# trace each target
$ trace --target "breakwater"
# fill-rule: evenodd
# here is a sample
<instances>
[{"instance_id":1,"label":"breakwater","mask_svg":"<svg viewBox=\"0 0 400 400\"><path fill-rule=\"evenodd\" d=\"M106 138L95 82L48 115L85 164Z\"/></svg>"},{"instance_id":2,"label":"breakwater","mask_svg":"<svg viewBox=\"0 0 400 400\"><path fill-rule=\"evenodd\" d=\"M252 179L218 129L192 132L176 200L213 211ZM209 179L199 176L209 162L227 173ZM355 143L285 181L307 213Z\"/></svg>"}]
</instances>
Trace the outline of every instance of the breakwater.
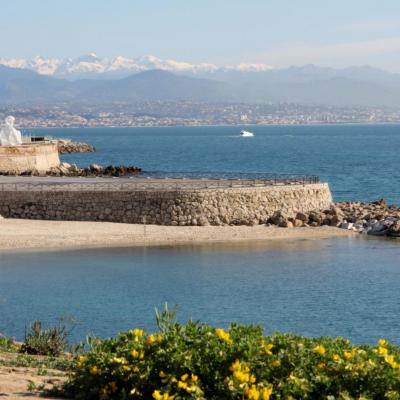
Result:
<instances>
[{"instance_id":1,"label":"breakwater","mask_svg":"<svg viewBox=\"0 0 400 400\"><path fill-rule=\"evenodd\" d=\"M263 223L277 211L281 211L290 217L295 217L297 213L323 209L331 206L332 198L328 184L324 183L283 184L279 185L256 184L252 186L243 182L238 183L213 181L179 180L163 181L140 179L136 182L124 183L120 180L104 179L100 181L80 180L68 183L51 182L49 177L44 183L32 185L28 179L14 184L0 184L0 212L4 217L55 220L100 221L131 223L142 223L166 225L224 225L228 224L251 225Z\"/></svg>"}]
</instances>

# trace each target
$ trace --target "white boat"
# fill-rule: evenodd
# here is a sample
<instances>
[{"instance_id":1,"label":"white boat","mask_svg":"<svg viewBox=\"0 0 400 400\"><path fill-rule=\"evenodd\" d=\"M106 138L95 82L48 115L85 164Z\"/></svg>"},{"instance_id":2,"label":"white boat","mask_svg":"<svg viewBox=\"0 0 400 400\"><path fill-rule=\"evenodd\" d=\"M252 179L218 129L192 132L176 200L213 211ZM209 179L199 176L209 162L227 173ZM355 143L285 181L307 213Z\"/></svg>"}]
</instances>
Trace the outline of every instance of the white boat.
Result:
<instances>
[{"instance_id":1,"label":"white boat","mask_svg":"<svg viewBox=\"0 0 400 400\"><path fill-rule=\"evenodd\" d=\"M248 131L242 130L240 132L240 136L243 137L253 137L254 135L254 133Z\"/></svg>"}]
</instances>

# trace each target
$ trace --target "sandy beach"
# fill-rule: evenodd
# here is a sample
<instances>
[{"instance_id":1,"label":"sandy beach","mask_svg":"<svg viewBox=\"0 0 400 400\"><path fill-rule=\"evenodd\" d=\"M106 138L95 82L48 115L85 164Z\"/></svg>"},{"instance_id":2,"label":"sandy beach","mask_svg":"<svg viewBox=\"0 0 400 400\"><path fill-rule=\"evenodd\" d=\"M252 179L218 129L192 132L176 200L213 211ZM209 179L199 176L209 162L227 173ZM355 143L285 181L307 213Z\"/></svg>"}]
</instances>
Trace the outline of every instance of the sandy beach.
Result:
<instances>
[{"instance_id":1,"label":"sandy beach","mask_svg":"<svg viewBox=\"0 0 400 400\"><path fill-rule=\"evenodd\" d=\"M310 227L289 229L274 227L267 227L263 225L253 226L208 226L204 227L190 226L168 226L129 224L97 222L56 221L10 219L2 219L0 223L0 249L5 250L10 249L42 249L73 248L120 247L201 244L224 242L228 243L295 239L339 237L358 235L353 232L326 226L315 228Z\"/></svg>"}]
</instances>

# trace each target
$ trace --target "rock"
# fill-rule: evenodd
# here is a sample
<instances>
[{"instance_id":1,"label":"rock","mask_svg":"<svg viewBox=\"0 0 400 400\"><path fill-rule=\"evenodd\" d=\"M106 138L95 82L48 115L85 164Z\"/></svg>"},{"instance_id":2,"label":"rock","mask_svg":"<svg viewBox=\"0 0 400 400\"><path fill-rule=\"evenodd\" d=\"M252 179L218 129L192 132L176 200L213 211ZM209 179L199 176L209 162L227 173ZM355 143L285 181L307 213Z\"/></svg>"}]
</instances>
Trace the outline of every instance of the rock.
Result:
<instances>
[{"instance_id":1,"label":"rock","mask_svg":"<svg viewBox=\"0 0 400 400\"><path fill-rule=\"evenodd\" d=\"M296 218L293 225L295 226L293 227L302 227L304 225L304 221L301 220Z\"/></svg>"},{"instance_id":2,"label":"rock","mask_svg":"<svg viewBox=\"0 0 400 400\"><path fill-rule=\"evenodd\" d=\"M342 217L339 217L339 215L334 215L331 217L330 224L332 226L337 226L343 222Z\"/></svg>"},{"instance_id":3,"label":"rock","mask_svg":"<svg viewBox=\"0 0 400 400\"><path fill-rule=\"evenodd\" d=\"M321 225L323 219L320 213L319 213L315 211L311 211L309 214L309 219L310 225L314 226L318 226ZM316 224L318 225L315 225Z\"/></svg>"},{"instance_id":4,"label":"rock","mask_svg":"<svg viewBox=\"0 0 400 400\"><path fill-rule=\"evenodd\" d=\"M308 221L308 217L305 213L299 212L295 215L297 216L294 218L303 222L307 222Z\"/></svg>"},{"instance_id":5,"label":"rock","mask_svg":"<svg viewBox=\"0 0 400 400\"><path fill-rule=\"evenodd\" d=\"M280 227L287 227L288 225L289 220L288 219L281 211L277 211L269 218L268 222L269 222Z\"/></svg>"},{"instance_id":6,"label":"rock","mask_svg":"<svg viewBox=\"0 0 400 400\"><path fill-rule=\"evenodd\" d=\"M383 199L380 199L371 203L374 205L377 205L385 207L387 207L387 205L386 201L382 198Z\"/></svg>"},{"instance_id":7,"label":"rock","mask_svg":"<svg viewBox=\"0 0 400 400\"><path fill-rule=\"evenodd\" d=\"M58 140L52 141L57 143L59 153L62 154L78 153L89 152L95 152L95 148L91 145L84 143L74 142L70 140L60 140L62 139Z\"/></svg>"},{"instance_id":8,"label":"rock","mask_svg":"<svg viewBox=\"0 0 400 400\"><path fill-rule=\"evenodd\" d=\"M353 229L354 224L350 222L343 222L340 226L341 229L345 229L349 230Z\"/></svg>"},{"instance_id":9,"label":"rock","mask_svg":"<svg viewBox=\"0 0 400 400\"><path fill-rule=\"evenodd\" d=\"M103 169L100 165L96 164L92 164L89 166L90 170L97 172L103 171L101 170Z\"/></svg>"},{"instance_id":10,"label":"rock","mask_svg":"<svg viewBox=\"0 0 400 400\"><path fill-rule=\"evenodd\" d=\"M291 222L286 219L282 219L276 224L274 225L277 225L278 227L287 228Z\"/></svg>"},{"instance_id":11,"label":"rock","mask_svg":"<svg viewBox=\"0 0 400 400\"><path fill-rule=\"evenodd\" d=\"M321 224L324 225L329 225L327 226L331 225L331 221L332 217L328 216L323 219Z\"/></svg>"},{"instance_id":12,"label":"rock","mask_svg":"<svg viewBox=\"0 0 400 400\"><path fill-rule=\"evenodd\" d=\"M396 237L400 237L400 220L397 220L391 225L387 232L388 237L389 236Z\"/></svg>"}]
</instances>

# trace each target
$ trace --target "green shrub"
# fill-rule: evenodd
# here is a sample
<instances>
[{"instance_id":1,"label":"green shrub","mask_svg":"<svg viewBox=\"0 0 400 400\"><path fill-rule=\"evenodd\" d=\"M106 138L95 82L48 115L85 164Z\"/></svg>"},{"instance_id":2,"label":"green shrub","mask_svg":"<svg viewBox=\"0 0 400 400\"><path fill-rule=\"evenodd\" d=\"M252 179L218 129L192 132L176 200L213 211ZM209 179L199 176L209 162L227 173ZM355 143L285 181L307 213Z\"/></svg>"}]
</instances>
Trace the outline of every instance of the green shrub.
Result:
<instances>
[{"instance_id":1,"label":"green shrub","mask_svg":"<svg viewBox=\"0 0 400 400\"><path fill-rule=\"evenodd\" d=\"M162 314L158 325L163 329L154 334L148 334L141 329L134 329L109 339L89 339L89 351L76 357L73 373L64 387L64 394L79 399L153 399L157 400L202 399L248 399L252 400L287 399L361 399L400 399L400 349L381 339L376 346L357 346L342 338L323 337L318 339L278 333L271 336L264 336L261 328L256 326L243 326L232 324L229 330L217 329L208 325L190 322L182 326L174 321L167 321Z\"/></svg>"},{"instance_id":2,"label":"green shrub","mask_svg":"<svg viewBox=\"0 0 400 400\"><path fill-rule=\"evenodd\" d=\"M12 352L17 351L19 347L18 346L13 339L9 338L5 336L0 335L0 352Z\"/></svg>"},{"instance_id":3,"label":"green shrub","mask_svg":"<svg viewBox=\"0 0 400 400\"><path fill-rule=\"evenodd\" d=\"M43 330L41 321L34 321L31 326L29 332L25 335L25 339L20 351L24 353L39 355L53 356L58 356L66 349L67 343L67 334L66 327L62 325L57 327L53 327Z\"/></svg>"}]
</instances>

